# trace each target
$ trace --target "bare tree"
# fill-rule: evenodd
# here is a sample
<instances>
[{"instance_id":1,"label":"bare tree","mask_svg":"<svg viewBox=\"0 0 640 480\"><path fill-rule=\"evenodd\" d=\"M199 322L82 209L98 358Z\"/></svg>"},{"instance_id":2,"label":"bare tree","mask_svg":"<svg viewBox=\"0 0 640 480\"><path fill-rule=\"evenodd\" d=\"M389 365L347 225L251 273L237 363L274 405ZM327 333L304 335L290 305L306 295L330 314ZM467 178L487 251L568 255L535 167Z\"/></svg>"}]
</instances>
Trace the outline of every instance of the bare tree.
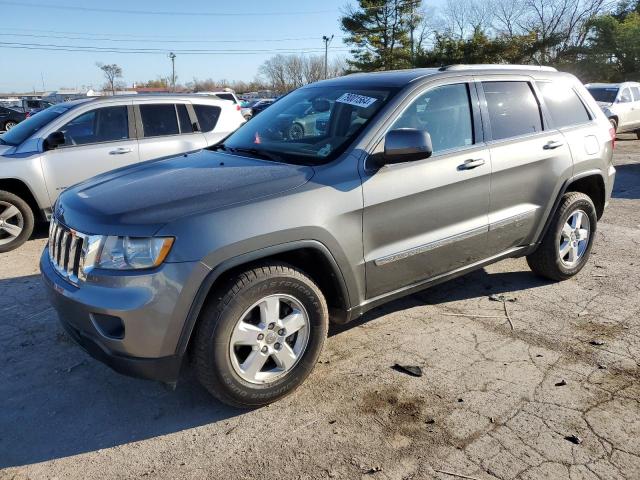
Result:
<instances>
[{"instance_id":1,"label":"bare tree","mask_svg":"<svg viewBox=\"0 0 640 480\"><path fill-rule=\"evenodd\" d=\"M527 12L528 8L526 3L521 1L507 0L493 0L490 4L493 14L493 19L492 28L497 34L512 37L523 32L523 18Z\"/></svg>"},{"instance_id":2,"label":"bare tree","mask_svg":"<svg viewBox=\"0 0 640 480\"><path fill-rule=\"evenodd\" d=\"M96 63L96 66L101 69L103 73L106 80L105 86L110 90L112 95L115 95L116 89L122 86L121 82L118 82L118 79L122 78L122 68L116 64L108 64Z\"/></svg>"}]
</instances>

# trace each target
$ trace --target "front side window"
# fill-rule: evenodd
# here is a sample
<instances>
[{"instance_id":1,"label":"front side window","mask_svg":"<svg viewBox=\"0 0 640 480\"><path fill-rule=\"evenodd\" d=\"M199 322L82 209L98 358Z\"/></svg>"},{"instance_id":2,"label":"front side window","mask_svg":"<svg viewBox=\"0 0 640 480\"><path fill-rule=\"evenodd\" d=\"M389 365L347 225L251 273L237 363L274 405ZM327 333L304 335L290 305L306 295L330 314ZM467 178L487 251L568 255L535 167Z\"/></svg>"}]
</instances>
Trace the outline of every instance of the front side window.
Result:
<instances>
[{"instance_id":1,"label":"front side window","mask_svg":"<svg viewBox=\"0 0 640 480\"><path fill-rule=\"evenodd\" d=\"M631 89L633 96L633 100L637 102L638 101L640 101L640 88L638 87L631 87Z\"/></svg>"},{"instance_id":2,"label":"front side window","mask_svg":"<svg viewBox=\"0 0 640 480\"><path fill-rule=\"evenodd\" d=\"M627 103L632 101L632 97L629 88L626 88L622 90L620 97L620 102L623 103Z\"/></svg>"},{"instance_id":3,"label":"front side window","mask_svg":"<svg viewBox=\"0 0 640 480\"><path fill-rule=\"evenodd\" d=\"M179 134L178 122L175 105L171 104L145 104L139 106L145 138L173 135Z\"/></svg>"},{"instance_id":4,"label":"front side window","mask_svg":"<svg viewBox=\"0 0 640 480\"><path fill-rule=\"evenodd\" d=\"M396 120L390 129L410 128L428 131L431 137L434 154L440 151L468 146L473 144L473 128L470 98L467 84L462 83L437 87L421 94Z\"/></svg>"},{"instance_id":5,"label":"front side window","mask_svg":"<svg viewBox=\"0 0 640 480\"><path fill-rule=\"evenodd\" d=\"M128 114L126 106L115 106L111 107L98 108L82 114L72 120L60 129L65 135L65 146L71 146L115 141L128 139L129 135Z\"/></svg>"},{"instance_id":6,"label":"front side window","mask_svg":"<svg viewBox=\"0 0 640 480\"><path fill-rule=\"evenodd\" d=\"M233 153L289 163L314 165L326 163L334 159L344 151L395 93L398 89L387 87L362 87L342 85L338 86L315 86L298 89L275 102L236 131L223 144L212 148L224 148Z\"/></svg>"},{"instance_id":7,"label":"front side window","mask_svg":"<svg viewBox=\"0 0 640 480\"><path fill-rule=\"evenodd\" d=\"M221 110L220 107L209 105L204 105L194 104L193 106L202 132L209 132L213 131L216 125L220 115Z\"/></svg>"},{"instance_id":8,"label":"front side window","mask_svg":"<svg viewBox=\"0 0 640 480\"><path fill-rule=\"evenodd\" d=\"M492 82L482 82L487 105L493 140L505 139L534 133L542 131L541 112L535 96L528 82L520 81L500 81Z\"/></svg>"},{"instance_id":9,"label":"front side window","mask_svg":"<svg viewBox=\"0 0 640 480\"><path fill-rule=\"evenodd\" d=\"M559 128L588 122L590 118L588 111L576 93L570 85L562 82L537 82L537 85L541 92L547 108L553 120L555 127Z\"/></svg>"}]
</instances>

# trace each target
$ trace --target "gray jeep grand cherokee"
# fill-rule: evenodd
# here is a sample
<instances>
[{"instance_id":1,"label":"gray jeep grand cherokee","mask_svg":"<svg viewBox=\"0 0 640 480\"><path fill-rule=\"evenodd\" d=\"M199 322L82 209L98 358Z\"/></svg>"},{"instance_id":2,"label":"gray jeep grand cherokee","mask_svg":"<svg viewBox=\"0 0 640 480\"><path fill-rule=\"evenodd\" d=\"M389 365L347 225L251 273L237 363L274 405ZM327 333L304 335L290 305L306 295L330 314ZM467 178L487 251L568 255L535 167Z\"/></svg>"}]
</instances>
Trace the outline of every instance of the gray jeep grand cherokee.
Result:
<instances>
[{"instance_id":1,"label":"gray jeep grand cherokee","mask_svg":"<svg viewBox=\"0 0 640 480\"><path fill-rule=\"evenodd\" d=\"M310 374L324 344L329 321L344 323L385 302L508 257L525 256L534 273L559 282L578 273L587 261L597 225L610 196L615 173L611 162L615 136L599 107L575 77L547 68L509 66L457 66L440 68L351 75L310 85L292 92L215 147L116 170L70 188L58 200L40 267L63 326L88 352L120 372L174 384L184 359L190 359L202 384L221 401L241 407L264 405L292 392ZM314 112L326 112L324 123L313 136L288 138L290 113L311 102Z\"/></svg>"}]
</instances>

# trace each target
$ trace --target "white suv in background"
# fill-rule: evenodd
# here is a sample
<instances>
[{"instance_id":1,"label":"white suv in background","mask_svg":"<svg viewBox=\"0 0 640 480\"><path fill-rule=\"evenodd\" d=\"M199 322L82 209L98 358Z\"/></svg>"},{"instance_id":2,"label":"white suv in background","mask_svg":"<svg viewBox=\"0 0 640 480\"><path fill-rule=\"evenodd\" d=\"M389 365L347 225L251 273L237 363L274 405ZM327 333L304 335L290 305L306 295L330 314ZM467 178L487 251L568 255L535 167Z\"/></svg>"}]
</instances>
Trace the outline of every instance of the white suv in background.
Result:
<instances>
[{"instance_id":1,"label":"white suv in background","mask_svg":"<svg viewBox=\"0 0 640 480\"><path fill-rule=\"evenodd\" d=\"M597 83L587 84L586 87L597 102L605 114L609 118L610 122L617 133L635 132L640 140L640 83L634 82L624 82L622 83Z\"/></svg>"},{"instance_id":2,"label":"white suv in background","mask_svg":"<svg viewBox=\"0 0 640 480\"><path fill-rule=\"evenodd\" d=\"M234 104L226 100L196 95L137 95L84 99L54 105L29 118L0 136L0 252L16 248L30 237L36 219L49 219L53 205L60 193L70 186L102 173L140 162L201 149L215 144L237 129L245 120Z\"/></svg>"}]
</instances>

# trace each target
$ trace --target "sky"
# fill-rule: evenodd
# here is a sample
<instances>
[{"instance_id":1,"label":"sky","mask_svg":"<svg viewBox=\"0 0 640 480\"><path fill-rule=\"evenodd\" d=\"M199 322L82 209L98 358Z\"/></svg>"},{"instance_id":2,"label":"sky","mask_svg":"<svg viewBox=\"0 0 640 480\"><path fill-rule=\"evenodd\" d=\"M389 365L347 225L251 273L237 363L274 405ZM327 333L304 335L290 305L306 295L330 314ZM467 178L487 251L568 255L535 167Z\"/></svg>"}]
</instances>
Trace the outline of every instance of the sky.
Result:
<instances>
[{"instance_id":1,"label":"sky","mask_svg":"<svg viewBox=\"0 0 640 480\"><path fill-rule=\"evenodd\" d=\"M100 89L105 80L95 62L119 64L123 70L123 80L127 85L170 75L172 66L167 53L176 51L176 73L181 84L197 79L251 80L256 76L260 63L278 53L307 52L311 54L324 54L323 35L336 35L329 47L330 56L348 54L347 46L342 41L338 20L347 0L281 0L275 1L245 0L233 2L191 0L184 2L159 0L111 1L71 0L0 0L0 92L25 92L44 89L55 90L63 87ZM184 50L209 50L205 53L187 54ZM97 51L72 51L89 48ZM142 53L123 53L133 50Z\"/></svg>"}]
</instances>

